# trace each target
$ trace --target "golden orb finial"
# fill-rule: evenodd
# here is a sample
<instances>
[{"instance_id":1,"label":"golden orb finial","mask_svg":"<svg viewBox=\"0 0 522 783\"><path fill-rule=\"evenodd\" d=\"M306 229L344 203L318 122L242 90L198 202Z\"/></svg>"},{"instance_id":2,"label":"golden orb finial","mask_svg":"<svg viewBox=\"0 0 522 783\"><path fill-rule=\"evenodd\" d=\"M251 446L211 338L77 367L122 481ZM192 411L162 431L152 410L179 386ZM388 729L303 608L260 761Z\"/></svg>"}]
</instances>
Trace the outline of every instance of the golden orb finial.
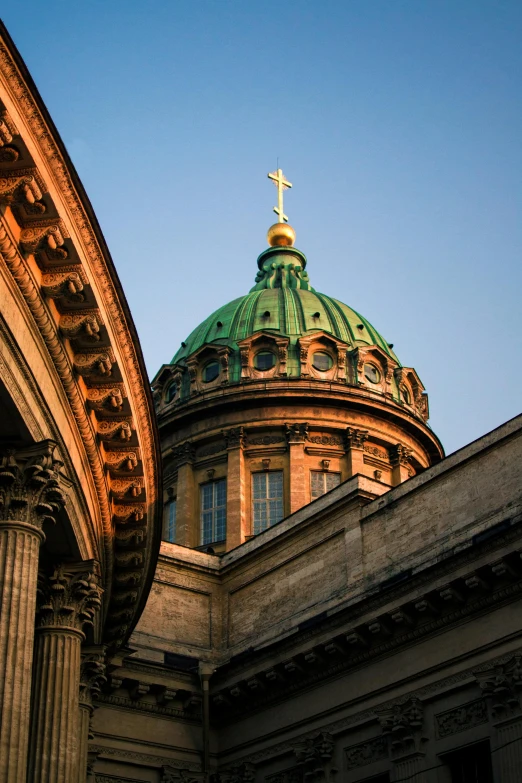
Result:
<instances>
[{"instance_id":1,"label":"golden orb finial","mask_svg":"<svg viewBox=\"0 0 522 783\"><path fill-rule=\"evenodd\" d=\"M290 247L294 245L295 239L295 231L288 223L277 222L268 229L267 236L268 244L273 247L276 246L286 246Z\"/></svg>"}]
</instances>

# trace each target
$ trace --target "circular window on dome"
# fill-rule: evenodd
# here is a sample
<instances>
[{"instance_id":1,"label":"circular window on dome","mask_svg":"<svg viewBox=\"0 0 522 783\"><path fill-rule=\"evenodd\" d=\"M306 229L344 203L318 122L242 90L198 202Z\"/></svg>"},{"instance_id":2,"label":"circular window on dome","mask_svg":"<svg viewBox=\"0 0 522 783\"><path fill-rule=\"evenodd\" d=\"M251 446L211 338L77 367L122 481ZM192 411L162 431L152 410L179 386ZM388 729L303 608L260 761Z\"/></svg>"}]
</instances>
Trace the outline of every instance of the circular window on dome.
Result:
<instances>
[{"instance_id":1,"label":"circular window on dome","mask_svg":"<svg viewBox=\"0 0 522 783\"><path fill-rule=\"evenodd\" d=\"M411 396L409 391L406 387L402 386L400 390L401 398L404 403L409 404L411 403Z\"/></svg>"},{"instance_id":2,"label":"circular window on dome","mask_svg":"<svg viewBox=\"0 0 522 783\"><path fill-rule=\"evenodd\" d=\"M206 364L202 371L203 382L208 383L212 382L219 376L220 370L219 363L214 360Z\"/></svg>"},{"instance_id":3,"label":"circular window on dome","mask_svg":"<svg viewBox=\"0 0 522 783\"><path fill-rule=\"evenodd\" d=\"M367 380L374 384L379 383L381 376L379 371L376 366L372 364L366 363L364 366L364 374Z\"/></svg>"},{"instance_id":4,"label":"circular window on dome","mask_svg":"<svg viewBox=\"0 0 522 783\"><path fill-rule=\"evenodd\" d=\"M317 371L325 372L331 369L333 365L333 360L331 356L327 353L322 351L318 351L313 354L312 361L312 365Z\"/></svg>"},{"instance_id":5,"label":"circular window on dome","mask_svg":"<svg viewBox=\"0 0 522 783\"><path fill-rule=\"evenodd\" d=\"M273 352L266 350L261 350L255 355L254 360L254 365L256 369L261 371L265 371L269 370L275 366L276 360L275 354Z\"/></svg>"}]
</instances>

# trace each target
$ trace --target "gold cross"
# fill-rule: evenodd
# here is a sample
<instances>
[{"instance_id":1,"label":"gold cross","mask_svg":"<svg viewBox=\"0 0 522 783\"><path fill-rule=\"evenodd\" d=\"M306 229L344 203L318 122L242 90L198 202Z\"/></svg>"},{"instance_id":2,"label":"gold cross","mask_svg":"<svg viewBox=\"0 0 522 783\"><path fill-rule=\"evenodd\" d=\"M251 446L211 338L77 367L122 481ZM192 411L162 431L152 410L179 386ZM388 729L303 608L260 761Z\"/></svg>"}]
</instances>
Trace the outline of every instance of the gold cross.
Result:
<instances>
[{"instance_id":1,"label":"gold cross","mask_svg":"<svg viewBox=\"0 0 522 783\"><path fill-rule=\"evenodd\" d=\"M278 222L288 222L288 217L284 214L283 207L283 191L292 187L292 184L285 179L282 170L278 168L276 172L270 173L268 174L268 178L272 179L278 190L278 206L273 208L273 210L278 216Z\"/></svg>"}]
</instances>

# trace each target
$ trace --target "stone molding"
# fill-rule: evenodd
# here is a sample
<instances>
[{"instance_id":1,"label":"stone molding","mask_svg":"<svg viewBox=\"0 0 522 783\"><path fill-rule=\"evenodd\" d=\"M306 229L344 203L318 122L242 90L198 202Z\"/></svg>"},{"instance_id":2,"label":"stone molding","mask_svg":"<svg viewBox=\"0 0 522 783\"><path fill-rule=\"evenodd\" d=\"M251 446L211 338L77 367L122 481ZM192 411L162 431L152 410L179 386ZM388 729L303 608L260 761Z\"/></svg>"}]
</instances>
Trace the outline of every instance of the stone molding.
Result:
<instances>
[{"instance_id":1,"label":"stone molding","mask_svg":"<svg viewBox=\"0 0 522 783\"><path fill-rule=\"evenodd\" d=\"M236 427L226 430L222 430L222 434L225 440L226 448L227 450L240 449L244 449L245 439L245 432L243 426Z\"/></svg>"},{"instance_id":2,"label":"stone molding","mask_svg":"<svg viewBox=\"0 0 522 783\"><path fill-rule=\"evenodd\" d=\"M389 755L388 750L388 741L386 737L381 735L343 749L347 768L352 769L369 764L382 759L387 759Z\"/></svg>"},{"instance_id":3,"label":"stone molding","mask_svg":"<svg viewBox=\"0 0 522 783\"><path fill-rule=\"evenodd\" d=\"M365 443L369 436L368 430L359 429L351 427L347 427L345 432L346 446L347 450L353 449L355 448L359 449L363 449Z\"/></svg>"},{"instance_id":4,"label":"stone molding","mask_svg":"<svg viewBox=\"0 0 522 783\"><path fill-rule=\"evenodd\" d=\"M488 712L486 703L484 699L479 699L435 715L436 735L439 738L443 738L488 722Z\"/></svg>"},{"instance_id":5,"label":"stone molding","mask_svg":"<svg viewBox=\"0 0 522 783\"><path fill-rule=\"evenodd\" d=\"M112 332L104 331L104 341L114 340L117 349L119 368L123 381L134 402L136 437L144 457L142 465L147 474L147 502L149 510L157 512L159 492L158 454L154 431L152 406L141 360L137 353L133 334L107 255L70 173L60 147L49 131L46 117L24 80L11 50L2 42L0 46L0 73L22 119L24 131L45 162L45 176L41 175L29 154L30 144L16 149L18 129L0 104L0 126L7 129L3 135L12 140L1 149L0 162L4 179L11 177L10 164L16 161L26 164L25 181L16 205L12 204L13 214L20 225L19 244L15 244L4 225L0 223L0 252L33 317L62 385L86 452L93 480L103 532L104 587L110 603L113 562L113 523L107 489L107 480L98 443L85 404L85 386L78 384L73 373L67 340L79 341L78 334L65 336L58 322L62 316L73 315L66 310L80 300L86 304L85 313L96 317L101 305L95 301L95 292L89 283L90 275L96 279L104 314ZM52 205L57 212L64 206L73 230L60 218L37 217L51 205L51 197L48 192L44 201L40 198L46 189L45 177L52 178L61 203ZM97 342L101 323L88 318L81 326L82 340ZM152 546L159 536L150 534L145 540L142 570L150 569ZM119 629L113 627L110 632L113 646L122 644L130 628L129 623ZM27 267L27 255L34 255L42 270L41 280L37 281ZM59 296L59 310L48 308L46 296ZM12 202L12 189L6 184L5 193L0 199ZM143 580L134 602L136 606L149 580ZM103 362L98 367L114 374L113 367ZM112 349L110 344L105 351L110 361ZM152 533L151 519L143 524Z\"/></svg>"},{"instance_id":6,"label":"stone molding","mask_svg":"<svg viewBox=\"0 0 522 783\"><path fill-rule=\"evenodd\" d=\"M70 565L59 565L51 575L40 577L37 614L37 630L42 631L50 630L54 628L67 629L83 634L83 626L93 626L95 617L101 606L101 598L102 590L99 585L99 578L96 572L98 567L94 560L88 562Z\"/></svg>"},{"instance_id":7,"label":"stone molding","mask_svg":"<svg viewBox=\"0 0 522 783\"><path fill-rule=\"evenodd\" d=\"M522 655L516 655L512 658L490 669L478 672L476 678L484 697L490 706L493 719L505 718L520 713L520 699L522 692Z\"/></svg>"},{"instance_id":8,"label":"stone molding","mask_svg":"<svg viewBox=\"0 0 522 783\"><path fill-rule=\"evenodd\" d=\"M56 443L49 439L25 448L5 450L0 459L0 523L23 522L41 530L46 521L55 522L58 513L65 504L65 498L59 486L59 470L62 464L54 458Z\"/></svg>"},{"instance_id":9,"label":"stone molding","mask_svg":"<svg viewBox=\"0 0 522 783\"><path fill-rule=\"evenodd\" d=\"M136 761L145 765L150 765L159 768L175 768L197 773L201 771L201 765L194 763L145 753L137 751L131 751L123 749L100 745L90 745L90 752L97 754L100 757L107 757L112 759L116 759Z\"/></svg>"},{"instance_id":10,"label":"stone molding","mask_svg":"<svg viewBox=\"0 0 522 783\"><path fill-rule=\"evenodd\" d=\"M333 779L338 770L332 763L332 759L335 747L335 741L331 734L325 731L317 733L314 737L308 737L294 746L294 755L298 764L302 767L303 773L303 779L306 781L320 781L324 780L327 783Z\"/></svg>"},{"instance_id":11,"label":"stone molding","mask_svg":"<svg viewBox=\"0 0 522 783\"><path fill-rule=\"evenodd\" d=\"M413 696L404 701L396 702L386 709L375 711L384 736L389 738L392 757L397 759L413 753L417 754L421 752L423 745L428 739L423 735L424 719L424 706L418 697Z\"/></svg>"}]
</instances>

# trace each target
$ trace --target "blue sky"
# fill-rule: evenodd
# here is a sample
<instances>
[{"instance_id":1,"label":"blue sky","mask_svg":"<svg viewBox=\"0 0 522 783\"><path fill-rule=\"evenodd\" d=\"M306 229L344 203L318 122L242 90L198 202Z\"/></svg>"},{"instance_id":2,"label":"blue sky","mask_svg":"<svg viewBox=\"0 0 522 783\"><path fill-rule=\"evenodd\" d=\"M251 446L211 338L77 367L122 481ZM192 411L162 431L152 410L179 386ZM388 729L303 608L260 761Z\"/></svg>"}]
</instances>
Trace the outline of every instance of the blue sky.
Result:
<instances>
[{"instance_id":1,"label":"blue sky","mask_svg":"<svg viewBox=\"0 0 522 783\"><path fill-rule=\"evenodd\" d=\"M431 423L449 453L521 412L522 284L522 4L517 0L289 0L285 2L232 0L173 0L169 2L30 0L3 9L3 18L35 80L81 176L106 237L132 310L151 377L170 359L189 332L215 308L248 291L254 281L257 257L263 249L277 191L265 176L279 163L294 186L284 205L297 234L296 246L308 256L310 279L316 289L339 298L366 316L394 347L403 364L416 367L430 395Z\"/></svg>"}]
</instances>

